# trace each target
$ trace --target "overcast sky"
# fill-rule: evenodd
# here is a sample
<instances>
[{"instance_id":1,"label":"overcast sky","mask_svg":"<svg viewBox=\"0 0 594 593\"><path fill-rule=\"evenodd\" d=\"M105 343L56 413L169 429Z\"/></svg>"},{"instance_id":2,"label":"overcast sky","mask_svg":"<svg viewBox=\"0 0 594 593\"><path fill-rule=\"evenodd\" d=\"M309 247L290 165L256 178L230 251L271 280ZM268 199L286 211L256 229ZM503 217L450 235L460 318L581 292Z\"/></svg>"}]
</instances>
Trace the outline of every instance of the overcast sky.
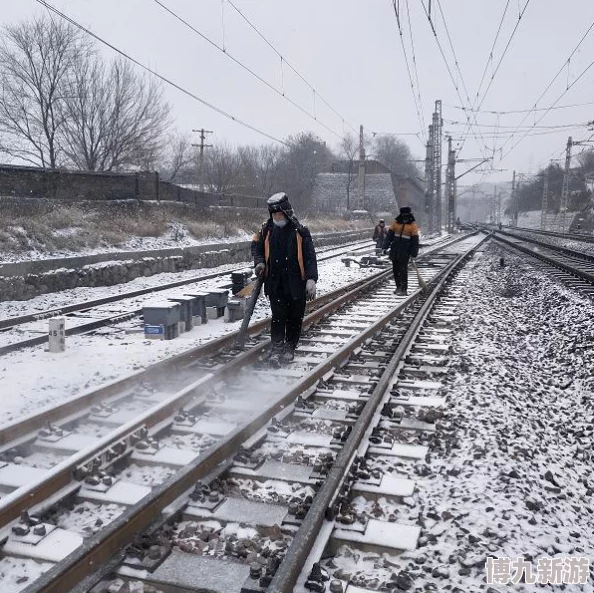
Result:
<instances>
[{"instance_id":1,"label":"overcast sky","mask_svg":"<svg viewBox=\"0 0 594 593\"><path fill-rule=\"evenodd\" d=\"M422 128L416 112L392 0L232 0L235 5L316 90L318 97L285 65L281 70L281 60L226 0L159 0L226 50L313 115L328 128L322 126L248 73L166 11L153 0L50 0L53 5L121 50L210 103L278 139L309 129L333 146L341 135L362 123L370 133L418 134ZM482 111L529 110L565 63L561 74L537 105L549 108L594 59L594 28L567 65L567 58L594 21L594 1L576 0L561 3L548 0L512 0L431 0L436 33L460 93L451 80L423 8L430 0L410 0L410 30L407 12L407 0L399 0L407 56L412 63L411 29L414 43L419 85L422 115L429 125L435 99L443 100L444 131L450 132L459 146L465 127L466 113L455 106L472 106L506 5L507 11L481 93ZM459 157L469 159L495 152L494 167L505 171L491 173L485 180L501 182L510 179L513 171L532 173L551 159L561 157L569 134L577 141L591 137L585 124L594 118L594 66L557 101L559 106L592 103L584 106L552 110L537 126L577 126L573 128L536 128L510 152L525 130L511 134L526 114L479 114ZM214 131L213 141L233 144L260 143L270 140L219 114L170 86L165 90L180 131L203 127ZM34 0L4 3L0 19L8 24L46 11ZM403 136L417 158L424 158L425 149L418 136ZM517 29L485 99L483 95L516 25ZM455 64L439 7L443 10L464 83ZM472 173L460 180L460 184L477 183L484 175ZM523 125L533 125L546 111L529 114ZM459 163L458 174L476 163ZM526 6L524 14L518 25L518 15ZM321 101L325 99L339 116Z\"/></svg>"}]
</instances>

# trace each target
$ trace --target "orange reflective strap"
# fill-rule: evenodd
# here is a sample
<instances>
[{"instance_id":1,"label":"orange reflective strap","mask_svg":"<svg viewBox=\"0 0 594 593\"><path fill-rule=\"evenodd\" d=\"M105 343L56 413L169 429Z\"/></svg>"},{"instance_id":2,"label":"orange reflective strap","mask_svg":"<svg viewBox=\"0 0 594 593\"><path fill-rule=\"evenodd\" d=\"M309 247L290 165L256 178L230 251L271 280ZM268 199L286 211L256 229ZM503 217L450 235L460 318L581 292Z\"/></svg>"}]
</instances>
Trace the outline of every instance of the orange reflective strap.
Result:
<instances>
[{"instance_id":1,"label":"orange reflective strap","mask_svg":"<svg viewBox=\"0 0 594 593\"><path fill-rule=\"evenodd\" d=\"M270 250L270 240L269 242L270 233L268 232L264 241L264 245L265 269L265 275L267 275L268 271L268 266Z\"/></svg>"},{"instance_id":2,"label":"orange reflective strap","mask_svg":"<svg viewBox=\"0 0 594 593\"><path fill-rule=\"evenodd\" d=\"M297 254L299 266L301 274L302 280L305 280L305 271L303 257L303 248L302 244L303 240L298 230L296 231L297 249Z\"/></svg>"}]
</instances>

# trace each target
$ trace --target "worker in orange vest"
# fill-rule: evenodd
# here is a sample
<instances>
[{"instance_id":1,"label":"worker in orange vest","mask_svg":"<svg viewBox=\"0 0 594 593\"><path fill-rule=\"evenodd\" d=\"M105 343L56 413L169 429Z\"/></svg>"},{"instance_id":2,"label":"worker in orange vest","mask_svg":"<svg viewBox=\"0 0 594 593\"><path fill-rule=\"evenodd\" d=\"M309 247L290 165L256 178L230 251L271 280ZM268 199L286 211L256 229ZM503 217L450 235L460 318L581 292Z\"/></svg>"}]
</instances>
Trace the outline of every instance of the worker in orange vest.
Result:
<instances>
[{"instance_id":1,"label":"worker in orange vest","mask_svg":"<svg viewBox=\"0 0 594 593\"><path fill-rule=\"evenodd\" d=\"M418 254L419 244L419 230L410 207L406 206L401 208L399 214L390 227L383 245L385 253L389 251L393 266L393 271L396 287L395 293L400 296L406 296L408 285L408 264L411 257L416 258Z\"/></svg>"},{"instance_id":2,"label":"worker in orange vest","mask_svg":"<svg viewBox=\"0 0 594 593\"><path fill-rule=\"evenodd\" d=\"M295 216L287 195L281 192L270 197L267 203L270 217L252 239L251 251L254 258L255 274L264 280L265 294L269 297L272 315L271 324L271 349L269 353L270 365L276 367L292 361L300 336L306 301L315 299L318 276L316 255L310 231L300 223Z\"/></svg>"}]
</instances>

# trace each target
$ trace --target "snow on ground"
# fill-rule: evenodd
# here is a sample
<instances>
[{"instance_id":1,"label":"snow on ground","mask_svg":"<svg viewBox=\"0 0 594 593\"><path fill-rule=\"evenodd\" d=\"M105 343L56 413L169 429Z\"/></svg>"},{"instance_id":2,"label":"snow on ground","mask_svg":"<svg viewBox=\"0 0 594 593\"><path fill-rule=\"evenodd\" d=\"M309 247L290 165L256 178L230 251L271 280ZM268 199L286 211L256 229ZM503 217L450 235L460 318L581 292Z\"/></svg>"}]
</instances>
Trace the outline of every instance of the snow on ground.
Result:
<instances>
[{"instance_id":1,"label":"snow on ground","mask_svg":"<svg viewBox=\"0 0 594 593\"><path fill-rule=\"evenodd\" d=\"M579 556L594 559L594 478L592 473L594 416L591 404L594 387L594 307L591 301L552 281L549 277L505 251L507 268L499 268L500 249L490 245L474 267L466 285L467 297L457 310L460 320L452 339L453 353L449 378L449 401L430 450L427 464L419 463L412 472L418 486L411 509L405 505L399 520L419 522L423 525L422 547L399 558L412 571L416 591L428 590L533 592L534 586L519 585L485 587L485 566L487 555L525 558L536 568L537 558ZM592 579L587 585L567 587L570 591L594 591ZM566 587L547 585L547 591L561 591Z\"/></svg>"},{"instance_id":2,"label":"snow on ground","mask_svg":"<svg viewBox=\"0 0 594 593\"><path fill-rule=\"evenodd\" d=\"M124 293L200 276L228 271L233 271L245 268L252 268L253 262L243 262L230 264L209 268L199 268L178 272L157 274L149 277L140 277L125 283L112 286L86 287L79 287L54 293L43 294L25 301L5 301L0 303L0 319L35 313L58 308L73 304ZM316 249L318 256L329 254L345 249L343 245ZM230 283L230 278L216 278L207 282L202 286L218 286L225 283ZM176 288L177 292L186 290L189 286ZM146 294L142 299L152 298Z\"/></svg>"},{"instance_id":3,"label":"snow on ground","mask_svg":"<svg viewBox=\"0 0 594 593\"><path fill-rule=\"evenodd\" d=\"M528 231L524 231L513 229L513 233L516 235L533 239L555 246L567 248L583 253L594 255L594 243L590 243L578 240L572 240L565 238L545 235Z\"/></svg>"},{"instance_id":4,"label":"snow on ground","mask_svg":"<svg viewBox=\"0 0 594 593\"><path fill-rule=\"evenodd\" d=\"M541 221L541 210L536 210L534 211L520 212L518 218L518 227L530 228L535 229L540 229ZM548 212L547 216L546 225L546 230L562 232L563 228L563 223L562 214L556 214ZM566 217L566 228L569 228L575 216L579 214L579 212L569 212L568 210Z\"/></svg>"},{"instance_id":5,"label":"snow on ground","mask_svg":"<svg viewBox=\"0 0 594 593\"><path fill-rule=\"evenodd\" d=\"M31 250L19 252L0 251L0 263L10 263L23 261L83 256L101 253L128 252L174 248L180 248L221 243L233 243L251 240L251 234L244 232L240 232L235 235L226 237L210 237L198 239L192 236L186 226L178 222L169 223L167 231L159 237L145 236L137 236L117 245L104 245L100 247L76 249L76 251L63 249L48 251ZM54 231L55 236L74 236L82 229L76 227L60 229ZM19 230L26 235L24 228Z\"/></svg>"},{"instance_id":6,"label":"snow on ground","mask_svg":"<svg viewBox=\"0 0 594 593\"><path fill-rule=\"evenodd\" d=\"M0 381L3 396L0 400L0 425L75 395L86 389L96 388L101 384L138 370L239 328L240 322L226 323L220 317L183 334L178 339L167 341L145 340L143 333L126 333L124 323L110 329L100 330L102 335L89 335L71 336L66 339L66 353L50 354L44 345L4 355L0 360ZM355 266L347 268L338 258L319 263L318 296L377 272L376 268L360 268ZM269 316L269 303L263 296L258 302L253 317L253 321ZM136 321L129 324L140 328L140 324ZM155 300L154 296L147 296L146 301ZM126 283L126 290L130 289L130 283Z\"/></svg>"}]
</instances>

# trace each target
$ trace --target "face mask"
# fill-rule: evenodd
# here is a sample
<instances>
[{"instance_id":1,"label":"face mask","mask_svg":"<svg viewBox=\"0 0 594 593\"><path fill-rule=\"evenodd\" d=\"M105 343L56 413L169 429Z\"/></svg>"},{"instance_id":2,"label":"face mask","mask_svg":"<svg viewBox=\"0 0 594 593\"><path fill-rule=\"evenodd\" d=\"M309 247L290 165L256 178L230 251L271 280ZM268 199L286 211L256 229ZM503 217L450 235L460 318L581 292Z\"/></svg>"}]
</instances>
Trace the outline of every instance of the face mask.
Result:
<instances>
[{"instance_id":1,"label":"face mask","mask_svg":"<svg viewBox=\"0 0 594 593\"><path fill-rule=\"evenodd\" d=\"M285 217L284 219L280 220L273 219L273 221L274 225L281 228L285 226L287 226L286 225L288 221Z\"/></svg>"}]
</instances>

